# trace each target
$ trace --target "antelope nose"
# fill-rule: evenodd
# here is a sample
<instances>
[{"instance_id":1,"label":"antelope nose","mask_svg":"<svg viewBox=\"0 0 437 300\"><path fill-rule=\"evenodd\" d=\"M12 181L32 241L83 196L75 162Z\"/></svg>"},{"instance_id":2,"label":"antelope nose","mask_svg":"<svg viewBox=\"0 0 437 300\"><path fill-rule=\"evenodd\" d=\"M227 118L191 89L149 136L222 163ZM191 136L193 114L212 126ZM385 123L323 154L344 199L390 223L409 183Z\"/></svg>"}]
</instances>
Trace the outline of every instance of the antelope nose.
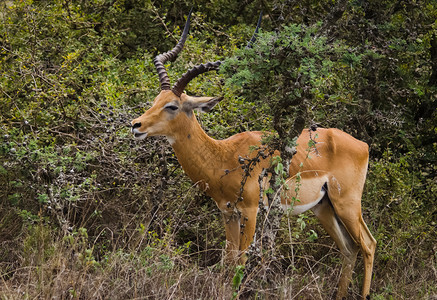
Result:
<instances>
[{"instance_id":1,"label":"antelope nose","mask_svg":"<svg viewBox=\"0 0 437 300\"><path fill-rule=\"evenodd\" d=\"M132 125L132 130L137 128L141 127L141 123L139 122L135 123Z\"/></svg>"}]
</instances>

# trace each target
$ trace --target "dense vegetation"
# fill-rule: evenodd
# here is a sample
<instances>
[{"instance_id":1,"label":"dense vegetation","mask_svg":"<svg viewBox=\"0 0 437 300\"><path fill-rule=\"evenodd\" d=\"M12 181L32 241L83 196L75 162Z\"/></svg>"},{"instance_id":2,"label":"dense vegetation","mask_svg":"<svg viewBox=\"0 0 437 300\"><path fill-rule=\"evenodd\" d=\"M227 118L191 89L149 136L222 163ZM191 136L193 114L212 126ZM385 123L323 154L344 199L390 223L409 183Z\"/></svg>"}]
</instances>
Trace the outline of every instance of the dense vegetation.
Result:
<instances>
[{"instance_id":1,"label":"dense vegetation","mask_svg":"<svg viewBox=\"0 0 437 300\"><path fill-rule=\"evenodd\" d=\"M156 54L170 49L178 38L192 1L68 0L45 1L17 0L0 3L0 230L0 295L2 299L52 298L111 299L146 298L229 299L245 289L240 280L244 271L221 265L224 236L221 216L213 201L200 192L184 174L167 142L159 137L135 142L128 127L129 121L143 113L160 89L152 59ZM204 74L186 86L190 95L221 95L226 98L209 115L198 115L207 133L216 138L223 138L245 130L271 130L283 136L299 126L337 127L368 143L371 157L363 201L363 215L378 243L371 293L374 299L434 299L437 294L437 211L435 203L437 192L437 3L425 0L335 1L210 1L196 0L191 34L180 57L167 68L173 81L194 64L227 58L221 71ZM256 287L259 298L281 298L324 299L334 296L340 268L340 256L334 244L309 212L296 218L284 218L276 243L279 267L274 277ZM243 49L254 28L260 9L265 12L261 32L253 48ZM363 263L359 260L350 290L351 300L359 295Z\"/></svg>"}]
</instances>

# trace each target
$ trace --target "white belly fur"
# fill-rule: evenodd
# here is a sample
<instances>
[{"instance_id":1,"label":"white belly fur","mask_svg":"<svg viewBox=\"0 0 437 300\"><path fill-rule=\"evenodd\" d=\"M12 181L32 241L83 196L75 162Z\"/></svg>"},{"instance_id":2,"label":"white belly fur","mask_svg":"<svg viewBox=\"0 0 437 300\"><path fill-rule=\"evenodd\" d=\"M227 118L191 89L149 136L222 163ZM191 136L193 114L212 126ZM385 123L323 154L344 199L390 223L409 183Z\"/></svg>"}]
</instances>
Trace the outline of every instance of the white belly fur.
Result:
<instances>
[{"instance_id":1,"label":"white belly fur","mask_svg":"<svg viewBox=\"0 0 437 300\"><path fill-rule=\"evenodd\" d=\"M312 208L319 203L325 194L327 192L323 189L321 189L319 194L315 201L310 202L305 204L300 204L299 200L295 202L292 208L291 214L293 215L297 215L302 213ZM289 204L282 204L284 211L289 211L287 210L291 209L291 205Z\"/></svg>"},{"instance_id":2,"label":"white belly fur","mask_svg":"<svg viewBox=\"0 0 437 300\"><path fill-rule=\"evenodd\" d=\"M290 199L297 199L293 205L292 215L300 214L314 207L318 203L319 203L326 193L326 191L323 187L326 182L328 182L328 174L318 174L318 176L302 178L297 184L295 178L291 178L287 183L288 187L287 196L282 199L282 203L284 210L290 209Z\"/></svg>"}]
</instances>

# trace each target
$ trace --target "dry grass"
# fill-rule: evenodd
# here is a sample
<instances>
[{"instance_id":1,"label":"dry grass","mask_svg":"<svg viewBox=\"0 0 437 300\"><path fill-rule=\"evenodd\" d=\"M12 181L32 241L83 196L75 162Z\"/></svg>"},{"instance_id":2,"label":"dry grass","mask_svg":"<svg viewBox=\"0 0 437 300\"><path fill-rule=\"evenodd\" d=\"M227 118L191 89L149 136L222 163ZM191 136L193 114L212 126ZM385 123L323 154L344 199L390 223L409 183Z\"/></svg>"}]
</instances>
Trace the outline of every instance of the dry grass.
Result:
<instances>
[{"instance_id":1,"label":"dry grass","mask_svg":"<svg viewBox=\"0 0 437 300\"><path fill-rule=\"evenodd\" d=\"M190 251L188 246L177 246L177 232L163 237L150 237L139 248L137 243L104 251L96 249L100 246L87 236L86 230L56 235L56 231L44 224L35 224L31 230L27 229L13 242L4 242L2 246L10 249L9 257L16 260L1 263L0 291L1 299L229 299L233 297L241 299L329 299L334 298L340 270L340 257L336 248L326 235L320 236L318 243L287 243L283 240L284 232L278 239L278 250L282 251L293 246L293 256L282 257L277 260L263 263L275 271L263 280L259 280L249 286L244 283L237 290L232 284L235 271L233 267L222 265L219 261L207 267L203 266L203 253ZM411 264L409 268L400 261L396 264L387 265L385 269L376 264L372 289L375 299L433 299L437 289L434 284L436 278L435 261L421 262L412 252L407 258ZM350 290L348 299L357 299L360 292L362 265L359 260ZM250 274L246 274L246 278L257 278L256 270Z\"/></svg>"}]
</instances>

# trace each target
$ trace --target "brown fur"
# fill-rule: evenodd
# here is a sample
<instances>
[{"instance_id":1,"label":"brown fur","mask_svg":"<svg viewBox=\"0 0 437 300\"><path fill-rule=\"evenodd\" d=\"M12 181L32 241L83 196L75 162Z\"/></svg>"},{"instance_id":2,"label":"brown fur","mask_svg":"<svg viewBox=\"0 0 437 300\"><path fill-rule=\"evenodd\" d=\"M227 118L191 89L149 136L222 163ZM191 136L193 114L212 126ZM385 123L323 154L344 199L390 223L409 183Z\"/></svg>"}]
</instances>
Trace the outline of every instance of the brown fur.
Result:
<instances>
[{"instance_id":1,"label":"brown fur","mask_svg":"<svg viewBox=\"0 0 437 300\"><path fill-rule=\"evenodd\" d=\"M138 134L147 132L149 136L164 135L170 140L177 157L186 174L206 192L215 202L224 215L225 221L227 259L244 263L244 253L252 241L255 230L259 198L259 189L258 176L263 168L269 167L269 159L262 160L255 168L244 186L243 200L236 203L239 196L243 172L239 162L239 157L250 158L257 154L249 148L260 145L262 132L243 132L224 140L214 140L203 131L194 114L186 112L186 108L212 108L211 101L219 102L216 98L195 98L182 94L180 98L170 91L162 91L155 100L153 106L140 117L132 121L134 132ZM347 289L350 282L358 251L361 250L364 260L364 281L362 293L364 299L369 293L376 242L364 222L361 212L361 198L367 171L368 157L368 145L337 129L318 129L314 131L304 130L298 139L297 153L293 158L290 165L290 177L287 183L293 187L296 174L300 172L301 180L297 195L291 187L281 201L285 204L293 195L300 200L294 204L296 212L310 207L339 247L344 259L337 297L339 299L347 295ZM169 103L173 103L179 107L179 111L169 111L163 107ZM327 192L322 201L318 202L323 186L327 186ZM308 144L310 138L316 141L316 147L309 149ZM245 223L241 230L240 222Z\"/></svg>"}]
</instances>

